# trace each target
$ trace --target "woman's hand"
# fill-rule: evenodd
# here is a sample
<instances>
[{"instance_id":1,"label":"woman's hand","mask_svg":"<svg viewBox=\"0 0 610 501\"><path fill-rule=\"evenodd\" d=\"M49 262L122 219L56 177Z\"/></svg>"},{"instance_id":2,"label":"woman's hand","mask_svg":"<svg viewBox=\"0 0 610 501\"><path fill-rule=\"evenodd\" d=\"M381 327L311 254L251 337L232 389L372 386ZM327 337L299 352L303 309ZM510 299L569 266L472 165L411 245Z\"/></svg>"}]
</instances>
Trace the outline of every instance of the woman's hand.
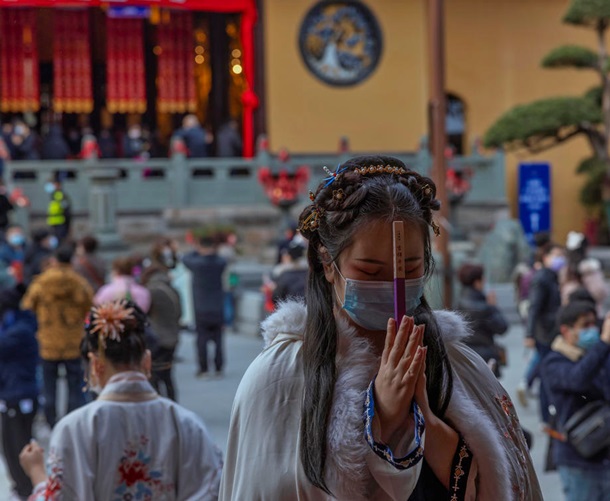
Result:
<instances>
[{"instance_id":1,"label":"woman's hand","mask_svg":"<svg viewBox=\"0 0 610 501\"><path fill-rule=\"evenodd\" d=\"M389 445L392 438L396 433L405 429L412 423L411 406L417 384L424 366L425 358L425 350L422 345L425 325L414 326L413 318L404 316L397 333L395 319L389 319L385 345L378 374L375 381L375 392L376 414L379 420L381 431L381 441Z\"/></svg>"},{"instance_id":2,"label":"woman's hand","mask_svg":"<svg viewBox=\"0 0 610 501\"><path fill-rule=\"evenodd\" d=\"M22 468L31 480L33 485L35 485L46 480L46 475L44 463L44 449L35 441L33 440L23 448L19 456L19 460Z\"/></svg>"}]
</instances>

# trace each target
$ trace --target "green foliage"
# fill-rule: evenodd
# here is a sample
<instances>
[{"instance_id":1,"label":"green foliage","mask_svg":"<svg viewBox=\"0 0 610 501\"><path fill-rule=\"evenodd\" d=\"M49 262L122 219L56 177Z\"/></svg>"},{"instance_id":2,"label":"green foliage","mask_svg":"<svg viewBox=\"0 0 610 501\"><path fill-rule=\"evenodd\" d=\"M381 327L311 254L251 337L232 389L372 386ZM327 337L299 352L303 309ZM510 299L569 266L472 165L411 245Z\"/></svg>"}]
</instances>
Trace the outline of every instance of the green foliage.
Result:
<instances>
[{"instance_id":1,"label":"green foliage","mask_svg":"<svg viewBox=\"0 0 610 501\"><path fill-rule=\"evenodd\" d=\"M581 162L578 166L576 170L577 174L585 174L591 176L596 176L599 172L604 173L606 166L604 162L597 157L593 156L586 159Z\"/></svg>"},{"instance_id":2,"label":"green foliage","mask_svg":"<svg viewBox=\"0 0 610 501\"><path fill-rule=\"evenodd\" d=\"M602 104L603 94L603 90L601 86L597 86L590 89L584 94L583 98L589 100L597 106L601 108Z\"/></svg>"},{"instance_id":3,"label":"green foliage","mask_svg":"<svg viewBox=\"0 0 610 501\"><path fill-rule=\"evenodd\" d=\"M602 186L607 166L604 162L595 157L590 157L581 162L577 169L577 173L586 176L586 180L581 188L580 195L580 201L583 206L592 211L599 211L602 206Z\"/></svg>"},{"instance_id":4,"label":"green foliage","mask_svg":"<svg viewBox=\"0 0 610 501\"><path fill-rule=\"evenodd\" d=\"M554 49L544 57L541 63L542 67L547 68L561 68L565 67L582 68L598 68L599 57L598 53L588 48L574 45L566 45Z\"/></svg>"},{"instance_id":5,"label":"green foliage","mask_svg":"<svg viewBox=\"0 0 610 501\"><path fill-rule=\"evenodd\" d=\"M562 132L565 133L567 129L574 129L585 123L599 123L603 120L601 110L590 100L584 97L561 97L541 100L518 106L507 112L496 121L484 136L484 146L489 147L514 146L527 146L530 140L541 140L547 138L554 138L561 139Z\"/></svg>"},{"instance_id":6,"label":"green foliage","mask_svg":"<svg viewBox=\"0 0 610 501\"><path fill-rule=\"evenodd\" d=\"M570 24L596 27L601 19L601 21L606 21L610 20L610 1L606 0L572 0L572 1L563 19L563 21Z\"/></svg>"}]
</instances>

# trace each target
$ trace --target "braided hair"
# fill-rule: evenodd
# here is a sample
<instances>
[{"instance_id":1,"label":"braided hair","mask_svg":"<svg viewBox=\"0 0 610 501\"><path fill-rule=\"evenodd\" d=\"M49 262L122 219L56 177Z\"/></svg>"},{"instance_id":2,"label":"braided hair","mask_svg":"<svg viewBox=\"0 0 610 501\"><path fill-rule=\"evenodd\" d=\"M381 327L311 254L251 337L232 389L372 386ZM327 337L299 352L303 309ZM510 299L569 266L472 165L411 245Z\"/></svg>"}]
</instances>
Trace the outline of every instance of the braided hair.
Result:
<instances>
[{"instance_id":1,"label":"braided hair","mask_svg":"<svg viewBox=\"0 0 610 501\"><path fill-rule=\"evenodd\" d=\"M431 215L440 208L440 202L435 198L436 188L433 181L407 168L399 159L386 156L364 156L353 158L340 165L330 182L322 182L315 193L311 195L312 203L304 209L299 218L299 228L304 237L309 240L308 259L310 271L306 296L307 312L303 351L305 381L300 433L301 437L300 456L305 473L312 484L332 495L324 477L326 459L328 423L336 378L337 330L333 310L332 285L325 279L324 266L336 260L344 249L348 247L361 227L373 221L406 220L421 228L424 239L424 275L430 277L434 268L430 238L430 228L436 228ZM424 343L428 348L426 368L427 388L431 410L439 417L443 416L449 404L453 384L451 366L430 306L423 296L414 314L416 323L425 325Z\"/></svg>"}]
</instances>

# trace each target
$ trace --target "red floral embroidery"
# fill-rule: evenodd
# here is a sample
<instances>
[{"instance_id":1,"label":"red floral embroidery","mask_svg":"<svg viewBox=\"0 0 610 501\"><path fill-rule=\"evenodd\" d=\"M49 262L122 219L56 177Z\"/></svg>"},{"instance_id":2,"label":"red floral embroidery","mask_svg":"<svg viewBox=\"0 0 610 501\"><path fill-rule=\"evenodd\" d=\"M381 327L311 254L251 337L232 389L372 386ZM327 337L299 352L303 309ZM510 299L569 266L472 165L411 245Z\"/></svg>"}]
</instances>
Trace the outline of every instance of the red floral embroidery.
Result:
<instances>
[{"instance_id":1,"label":"red floral embroidery","mask_svg":"<svg viewBox=\"0 0 610 501\"><path fill-rule=\"evenodd\" d=\"M127 458L123 458L119 467L120 483L124 484L129 487L130 487L141 481L146 483L150 482L150 478L148 475L148 469L146 465L141 462L136 460L131 463Z\"/></svg>"},{"instance_id":2,"label":"red floral embroidery","mask_svg":"<svg viewBox=\"0 0 610 501\"><path fill-rule=\"evenodd\" d=\"M52 449L50 452L48 462L48 469L49 473L45 487L44 496L45 501L55 501L58 497L62 489L63 477L63 464L61 458L57 455L56 451Z\"/></svg>"},{"instance_id":3,"label":"red floral embroidery","mask_svg":"<svg viewBox=\"0 0 610 501\"><path fill-rule=\"evenodd\" d=\"M146 446L150 441L148 437L142 435L138 439L128 443L123 456L118 467L118 473L117 486L114 493L117 501L131 500L134 501L152 501L157 494L164 493L171 493L175 488L174 484L170 482L166 483L162 482L163 472L152 469L151 457L146 454L144 450Z\"/></svg>"}]
</instances>

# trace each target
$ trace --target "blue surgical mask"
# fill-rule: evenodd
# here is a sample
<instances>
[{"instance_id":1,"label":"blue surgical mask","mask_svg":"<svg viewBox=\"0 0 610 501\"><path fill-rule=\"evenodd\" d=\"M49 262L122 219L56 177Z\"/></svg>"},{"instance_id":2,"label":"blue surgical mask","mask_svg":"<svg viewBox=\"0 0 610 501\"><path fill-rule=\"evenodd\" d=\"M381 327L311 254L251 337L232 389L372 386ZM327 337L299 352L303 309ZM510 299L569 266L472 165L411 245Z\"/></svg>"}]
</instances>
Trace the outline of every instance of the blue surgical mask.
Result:
<instances>
[{"instance_id":1,"label":"blue surgical mask","mask_svg":"<svg viewBox=\"0 0 610 501\"><path fill-rule=\"evenodd\" d=\"M44 189L46 193L51 194L55 191L55 186L53 183L49 182L44 185Z\"/></svg>"},{"instance_id":2,"label":"blue surgical mask","mask_svg":"<svg viewBox=\"0 0 610 501\"><path fill-rule=\"evenodd\" d=\"M58 237L53 236L49 237L48 244L49 249L53 250L57 248L59 243L59 242L57 238Z\"/></svg>"},{"instance_id":3,"label":"blue surgical mask","mask_svg":"<svg viewBox=\"0 0 610 501\"><path fill-rule=\"evenodd\" d=\"M600 332L598 327L594 326L580 330L578 339L577 346L585 350L589 349L600 341Z\"/></svg>"},{"instance_id":4,"label":"blue surgical mask","mask_svg":"<svg viewBox=\"0 0 610 501\"><path fill-rule=\"evenodd\" d=\"M383 331L387 329L388 318L394 318L394 281L363 281L344 278L335 263L335 268L346 283L344 300L341 306L353 321L366 330ZM405 313L411 316L420 303L424 288L424 276L415 279L405 280Z\"/></svg>"},{"instance_id":5,"label":"blue surgical mask","mask_svg":"<svg viewBox=\"0 0 610 501\"><path fill-rule=\"evenodd\" d=\"M556 256L551 260L550 267L551 269L556 272L560 271L566 264L567 262L565 257L563 256Z\"/></svg>"},{"instance_id":6,"label":"blue surgical mask","mask_svg":"<svg viewBox=\"0 0 610 501\"><path fill-rule=\"evenodd\" d=\"M25 241L24 235L20 234L13 234L8 237L8 242L11 246L15 247L19 247L23 245L24 245Z\"/></svg>"}]
</instances>

